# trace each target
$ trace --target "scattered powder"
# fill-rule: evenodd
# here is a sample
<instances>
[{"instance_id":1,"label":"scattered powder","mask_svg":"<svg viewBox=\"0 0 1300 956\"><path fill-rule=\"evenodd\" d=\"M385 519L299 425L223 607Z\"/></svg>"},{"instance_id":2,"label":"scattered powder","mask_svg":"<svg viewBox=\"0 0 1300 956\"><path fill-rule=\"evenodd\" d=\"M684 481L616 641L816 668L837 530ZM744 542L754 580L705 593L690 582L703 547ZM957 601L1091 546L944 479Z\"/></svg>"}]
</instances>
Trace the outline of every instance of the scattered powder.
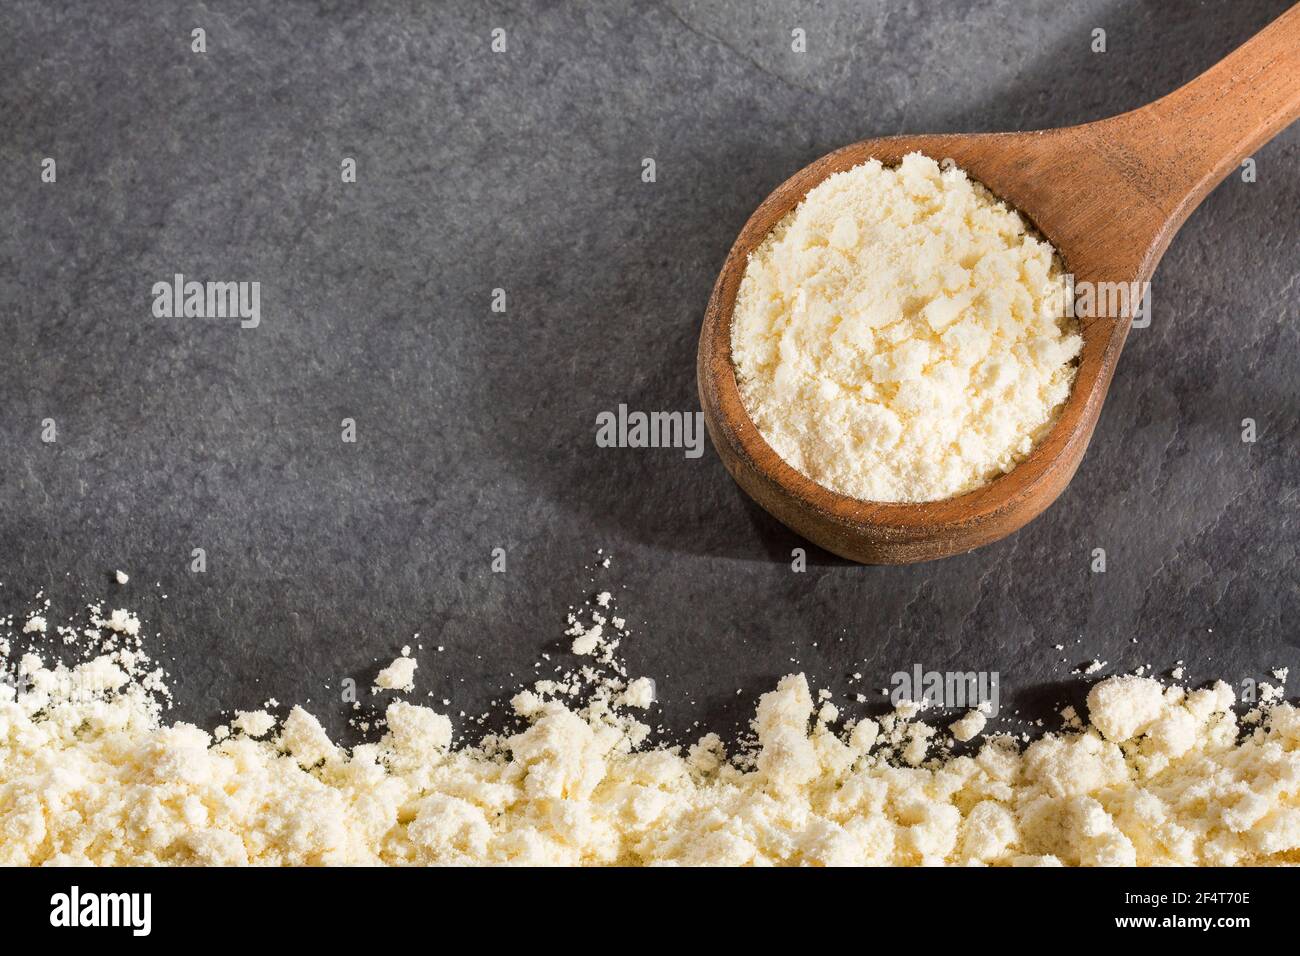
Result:
<instances>
[{"instance_id":1,"label":"scattered powder","mask_svg":"<svg viewBox=\"0 0 1300 956\"><path fill-rule=\"evenodd\" d=\"M791 674L757 702L753 745L730 752L714 733L687 747L642 749L649 729L620 711L653 700L653 682L628 676L613 651L626 632L602 628L579 665L516 695L511 703L522 722L519 730L455 748L451 719L429 708L400 701L388 704L383 738L347 750L332 742L316 718L297 706L280 722L264 711L242 712L215 733L163 720L158 673L141 648L120 646L121 637L92 606L87 659L68 667L27 652L0 672L0 864L897 864L1084 865L1300 863L1300 711L1271 691L1253 727L1242 734L1226 683L1195 691L1136 676L1110 677L1090 689L1086 724L1068 707L1063 713L1078 731L1048 734L1022 748L1005 734L987 737L974 755L953 756L942 749L919 704L905 701L882 717L841 720L828 692L813 693L803 675ZM955 723L954 734L979 733L985 714L974 709ZM588 636L594 628L573 613L568 626ZM593 624L604 617L601 603L589 612Z\"/></svg>"},{"instance_id":2,"label":"scattered powder","mask_svg":"<svg viewBox=\"0 0 1300 956\"><path fill-rule=\"evenodd\" d=\"M590 654L597 647L601 633L601 625L596 625L586 632L585 632L573 641L572 647L573 653L580 655Z\"/></svg>"},{"instance_id":3,"label":"scattered powder","mask_svg":"<svg viewBox=\"0 0 1300 956\"><path fill-rule=\"evenodd\" d=\"M409 692L414 689L414 677L418 664L416 660L409 656L410 651L409 647L403 647L401 656L395 659L392 663L380 670L376 679L375 688L379 689Z\"/></svg>"},{"instance_id":4,"label":"scattered powder","mask_svg":"<svg viewBox=\"0 0 1300 956\"><path fill-rule=\"evenodd\" d=\"M104 627L117 632L134 636L138 634L140 623L138 618L125 609L117 609L112 611L107 619L96 617L91 619L96 627Z\"/></svg>"},{"instance_id":5,"label":"scattered powder","mask_svg":"<svg viewBox=\"0 0 1300 956\"><path fill-rule=\"evenodd\" d=\"M812 190L752 253L738 292L732 326L732 348L740 390L751 418L771 447L796 469L833 491L864 500L917 502L967 493L1013 468L1052 426L1071 388L1081 339L1064 315L1065 283L1061 264L1050 245L1031 234L1023 219L956 167L942 169L934 160L913 152L894 170L874 161L834 175Z\"/></svg>"},{"instance_id":6,"label":"scattered powder","mask_svg":"<svg viewBox=\"0 0 1300 956\"><path fill-rule=\"evenodd\" d=\"M963 742L969 741L984 731L987 721L986 714L974 708L961 718L949 725L949 728L956 740Z\"/></svg>"},{"instance_id":7,"label":"scattered powder","mask_svg":"<svg viewBox=\"0 0 1300 956\"><path fill-rule=\"evenodd\" d=\"M620 701L625 706L634 707L644 709L649 707L655 700L655 686L653 680L643 677L639 677L630 682Z\"/></svg>"},{"instance_id":8,"label":"scattered powder","mask_svg":"<svg viewBox=\"0 0 1300 956\"><path fill-rule=\"evenodd\" d=\"M540 713L543 707L543 699L532 691L526 690L518 693L511 700L512 708L517 715L523 717L532 717Z\"/></svg>"},{"instance_id":9,"label":"scattered powder","mask_svg":"<svg viewBox=\"0 0 1300 956\"><path fill-rule=\"evenodd\" d=\"M231 724L232 729L239 731L252 738L258 738L263 737L275 727L276 722L274 716L263 710L239 712Z\"/></svg>"}]
</instances>

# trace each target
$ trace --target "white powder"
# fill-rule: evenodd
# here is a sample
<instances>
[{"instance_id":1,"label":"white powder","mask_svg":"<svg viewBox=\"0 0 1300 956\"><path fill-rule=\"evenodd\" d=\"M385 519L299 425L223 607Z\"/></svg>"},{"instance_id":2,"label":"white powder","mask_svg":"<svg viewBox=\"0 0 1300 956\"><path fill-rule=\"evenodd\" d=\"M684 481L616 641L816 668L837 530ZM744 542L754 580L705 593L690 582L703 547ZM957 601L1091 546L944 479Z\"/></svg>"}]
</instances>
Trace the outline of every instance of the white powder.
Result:
<instances>
[{"instance_id":1,"label":"white powder","mask_svg":"<svg viewBox=\"0 0 1300 956\"><path fill-rule=\"evenodd\" d=\"M431 709L399 701L388 706L384 738L348 751L334 744L314 717L295 706L272 737L273 717L260 711L236 714L233 735L165 721L142 677L150 672L143 652L110 651L70 669L25 653L16 669L23 679L0 683L0 864L852 864L1111 865L1295 863L1300 847L1300 709L1273 701L1243 738L1232 711L1233 695L1227 684L1191 691L1132 676L1106 678L1089 693L1090 722L1074 733L1049 734L1021 750L1007 737L988 738L975 756L924 756L936 734L908 701L878 720L859 718L838 732L829 725L840 716L825 693L814 696L802 674L789 675L760 699L755 717L756 751L730 755L713 733L688 748L637 750L643 726L618 714L618 696L644 701L647 679L624 680L610 654L616 638L605 632L588 665L515 697L513 707L529 721L520 731L456 750L451 720ZM585 706L546 696L576 682L587 690Z\"/></svg>"},{"instance_id":2,"label":"white powder","mask_svg":"<svg viewBox=\"0 0 1300 956\"><path fill-rule=\"evenodd\" d=\"M532 691L526 690L518 693L511 700L512 708L517 715L523 717L533 717L542 711L543 703L542 698Z\"/></svg>"},{"instance_id":3,"label":"white powder","mask_svg":"<svg viewBox=\"0 0 1300 956\"><path fill-rule=\"evenodd\" d=\"M231 723L233 729L241 732L252 738L260 738L269 733L274 727L276 722L274 716L263 710L239 712Z\"/></svg>"},{"instance_id":4,"label":"white powder","mask_svg":"<svg viewBox=\"0 0 1300 956\"><path fill-rule=\"evenodd\" d=\"M588 655L593 653L599 645L602 637L602 624L596 624L578 634L572 644L572 652L579 655Z\"/></svg>"},{"instance_id":5,"label":"white powder","mask_svg":"<svg viewBox=\"0 0 1300 956\"><path fill-rule=\"evenodd\" d=\"M986 715L978 709L973 709L961 718L949 725L949 729L957 741L966 742L983 732L987 721Z\"/></svg>"},{"instance_id":6,"label":"white powder","mask_svg":"<svg viewBox=\"0 0 1300 956\"><path fill-rule=\"evenodd\" d=\"M414 676L418 665L417 661L409 656L409 648L403 648L403 655L397 658L377 674L375 688L379 689L409 692L414 689Z\"/></svg>"},{"instance_id":7,"label":"white powder","mask_svg":"<svg viewBox=\"0 0 1300 956\"><path fill-rule=\"evenodd\" d=\"M732 326L732 351L743 401L756 426L773 449L793 467L833 491L864 500L917 502L945 498L972 490L1014 467L1050 428L1069 393L1081 340L1064 316L1065 288L1061 265L1051 246L1030 234L1023 219L954 167L943 172L935 161L914 152L893 170L873 161L831 177L813 189L752 254L738 292Z\"/></svg>"},{"instance_id":8,"label":"white powder","mask_svg":"<svg viewBox=\"0 0 1300 956\"><path fill-rule=\"evenodd\" d=\"M125 609L114 609L107 619L96 617L91 622L97 627L105 627L113 631L134 636L138 634L140 623L138 618Z\"/></svg>"},{"instance_id":9,"label":"white powder","mask_svg":"<svg viewBox=\"0 0 1300 956\"><path fill-rule=\"evenodd\" d=\"M650 678L640 677L630 682L621 699L622 705L643 709L647 708L655 701L655 684Z\"/></svg>"}]
</instances>

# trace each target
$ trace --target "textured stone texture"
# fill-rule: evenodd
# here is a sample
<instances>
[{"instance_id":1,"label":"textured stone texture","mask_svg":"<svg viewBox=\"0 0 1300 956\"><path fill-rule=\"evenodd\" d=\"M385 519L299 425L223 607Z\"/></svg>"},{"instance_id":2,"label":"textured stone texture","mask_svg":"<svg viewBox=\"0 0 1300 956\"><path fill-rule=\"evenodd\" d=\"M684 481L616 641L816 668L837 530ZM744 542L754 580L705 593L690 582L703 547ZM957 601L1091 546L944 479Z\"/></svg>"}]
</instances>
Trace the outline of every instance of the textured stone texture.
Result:
<instances>
[{"instance_id":1,"label":"textured stone texture","mask_svg":"<svg viewBox=\"0 0 1300 956\"><path fill-rule=\"evenodd\" d=\"M1005 710L1038 717L1082 695L1070 669L1096 656L1116 669L1186 660L1190 679L1258 677L1297 660L1297 276L1300 128L1258 152L1258 183L1229 179L1188 222L1158 270L1153 326L1132 334L1092 448L1071 488L1047 514L1011 539L965 556L914 568L856 568L813 550L807 574L789 570L796 538L742 498L713 454L596 449L593 424L599 410L697 408L693 362L700 315L727 247L752 208L793 170L846 141L903 131L1026 129L1084 121L1138 106L1195 76L1286 7L1285 2L875 3L696 3L534 7L496 4L67 2L8 0L0 14L0 183L7 224L0 242L4 375L0 382L0 606L18 613L45 587L61 620L83 596L118 593L113 568L132 573L122 597L160 631L184 717L209 719L219 706L306 700L336 730L349 713L330 688L351 674L364 689L404 642L422 643L417 686L471 714L533 674L538 653L557 651L566 606L594 588L614 589L637 632L625 648L635 670L657 678L666 724L682 731L698 720L724 730L748 716L753 695L796 666L841 692L859 670L868 693L910 666L1001 671ZM178 271L194 278L261 281L263 325L151 317L150 285ZM508 549L508 574L489 573L491 548ZM43 156L58 159L58 184L38 181ZM191 548L207 549L208 573L187 571ZM357 158L359 182L340 183L342 157ZM1109 52L1090 53L1090 29L1107 29ZM508 314L488 311L493 287L507 289ZM358 444L340 442L341 418L357 419ZM193 27L207 29L208 53L189 52ZM507 29L508 52L488 51L493 27ZM1106 548L1108 572L1090 573L1090 550ZM790 52L791 28L807 30L808 53ZM658 183L640 182L642 158L656 158ZM589 570L600 547L615 555L612 570ZM58 443L39 442L45 417L58 421ZM1258 421L1258 443L1240 441L1244 417Z\"/></svg>"}]
</instances>

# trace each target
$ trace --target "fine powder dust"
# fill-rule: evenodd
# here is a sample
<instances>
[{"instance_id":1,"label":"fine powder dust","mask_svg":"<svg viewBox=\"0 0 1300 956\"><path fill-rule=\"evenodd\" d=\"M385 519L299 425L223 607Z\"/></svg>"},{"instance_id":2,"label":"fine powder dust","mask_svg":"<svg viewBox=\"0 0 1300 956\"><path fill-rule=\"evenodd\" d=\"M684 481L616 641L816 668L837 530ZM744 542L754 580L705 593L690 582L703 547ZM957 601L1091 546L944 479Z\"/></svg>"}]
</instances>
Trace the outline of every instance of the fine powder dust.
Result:
<instances>
[{"instance_id":1,"label":"fine powder dust","mask_svg":"<svg viewBox=\"0 0 1300 956\"><path fill-rule=\"evenodd\" d=\"M1066 286L1062 265L1051 246L1032 234L1021 217L956 168L942 168L932 159L913 152L895 170L873 161L832 176L814 188L751 254L737 294L732 324L732 355L742 399L752 420L769 445L794 468L832 491L859 499L886 502L926 502L969 492L1015 467L1054 423L1071 387L1082 340L1065 314Z\"/></svg>"},{"instance_id":2,"label":"fine powder dust","mask_svg":"<svg viewBox=\"0 0 1300 956\"><path fill-rule=\"evenodd\" d=\"M91 607L89 628L58 627L65 644L80 645L85 660L70 667L0 645L8 667L0 691L0 864L899 864L1076 865L1300 863L1300 713L1274 689L1267 707L1237 721L1227 684L1194 691L1131 675L1095 684L1088 697L1090 724L1069 716L1070 731L1048 734L1023 748L1010 736L986 736L970 754L954 755L941 731L916 719L921 708L907 701L884 717L843 720L826 691L814 697L803 675L788 675L757 703L754 747L733 754L712 734L687 747L641 749L650 729L636 716L652 705L655 687L647 678L629 678L614 652L627 633L606 592L569 625L577 664L513 698L520 731L455 748L452 720L432 709L399 700L388 703L383 738L345 751L304 708L294 706L282 721L263 711L243 712L214 732L162 719L165 687L143 648L135 615ZM985 715L975 710L959 721L958 735L978 735ZM392 684L414 679L403 667Z\"/></svg>"}]
</instances>

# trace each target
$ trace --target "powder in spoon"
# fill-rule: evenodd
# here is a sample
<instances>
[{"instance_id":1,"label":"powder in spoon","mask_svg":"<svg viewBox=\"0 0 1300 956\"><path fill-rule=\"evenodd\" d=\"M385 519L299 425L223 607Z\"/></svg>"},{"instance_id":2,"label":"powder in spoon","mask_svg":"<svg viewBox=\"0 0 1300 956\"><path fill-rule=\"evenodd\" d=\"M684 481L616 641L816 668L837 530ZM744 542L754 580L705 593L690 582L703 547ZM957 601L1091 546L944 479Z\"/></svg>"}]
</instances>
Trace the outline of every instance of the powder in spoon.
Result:
<instances>
[{"instance_id":1,"label":"powder in spoon","mask_svg":"<svg viewBox=\"0 0 1300 956\"><path fill-rule=\"evenodd\" d=\"M959 169L912 152L894 169L875 160L832 176L812 190L751 254L735 303L731 350L746 411L770 446L794 468L831 490L859 499L894 502L933 501L969 492L1013 468L1052 427L1070 390L1082 341L1073 321L1064 317L1066 283L1061 262L1050 244L1033 234L1022 217Z\"/></svg>"}]
</instances>

